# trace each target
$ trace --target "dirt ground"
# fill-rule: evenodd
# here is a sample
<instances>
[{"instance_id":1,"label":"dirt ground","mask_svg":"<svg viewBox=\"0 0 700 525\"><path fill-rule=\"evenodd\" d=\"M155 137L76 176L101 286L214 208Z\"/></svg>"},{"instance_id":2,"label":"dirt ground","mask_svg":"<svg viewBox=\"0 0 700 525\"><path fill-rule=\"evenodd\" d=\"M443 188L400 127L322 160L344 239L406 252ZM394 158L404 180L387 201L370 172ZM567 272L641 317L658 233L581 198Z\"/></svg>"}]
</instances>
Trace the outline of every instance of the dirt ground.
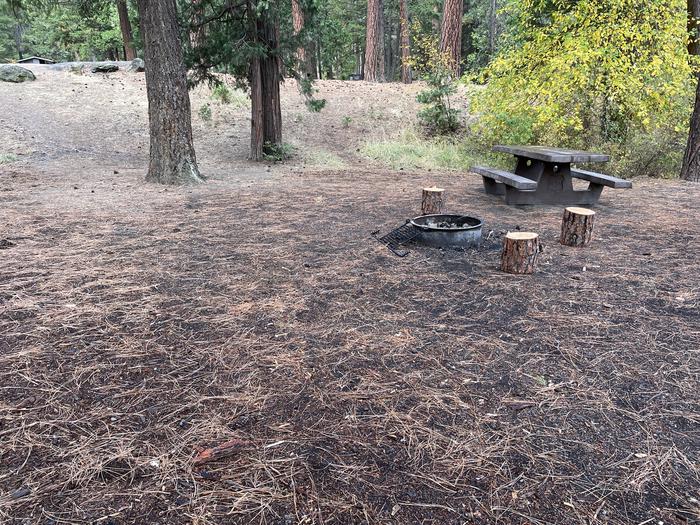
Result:
<instances>
[{"instance_id":1,"label":"dirt ground","mask_svg":"<svg viewBox=\"0 0 700 525\"><path fill-rule=\"evenodd\" d=\"M17 155L18 160L0 166L0 522L10 524L446 524L700 524L700 184L636 179L632 190L605 190L597 210L595 241L584 250L559 246L560 207L511 208L482 193L479 177L466 173L389 171L358 156L361 141L395 134L415 112L415 87L327 81L318 86L329 105L320 115L306 112L293 84L283 88L285 138L298 147L290 163L266 166L247 163L247 108L214 105L210 124L194 116L197 155L209 182L196 187L168 188L143 183L148 147L145 88L140 74L84 75L38 70L37 82L0 86L0 153ZM384 233L418 212L420 188L433 183L446 187L450 209L484 218L486 242L479 250L447 251L411 246L407 258L395 257L369 235L378 228ZM537 275L522 277L497 271L501 234L517 229L539 231L545 245ZM195 466L197 451L234 439L243 443L234 456ZM194 112L209 99L205 89L193 92Z\"/></svg>"}]
</instances>

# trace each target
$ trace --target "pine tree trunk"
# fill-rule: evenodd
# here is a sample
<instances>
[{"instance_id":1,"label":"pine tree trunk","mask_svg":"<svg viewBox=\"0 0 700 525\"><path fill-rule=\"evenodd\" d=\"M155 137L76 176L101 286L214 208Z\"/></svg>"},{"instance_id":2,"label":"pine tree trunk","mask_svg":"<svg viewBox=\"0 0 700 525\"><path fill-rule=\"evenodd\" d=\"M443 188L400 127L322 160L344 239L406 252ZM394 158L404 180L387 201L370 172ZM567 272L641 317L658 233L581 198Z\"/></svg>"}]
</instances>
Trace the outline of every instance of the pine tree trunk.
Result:
<instances>
[{"instance_id":1,"label":"pine tree trunk","mask_svg":"<svg viewBox=\"0 0 700 525\"><path fill-rule=\"evenodd\" d=\"M407 0L399 0L400 18L400 44L401 66L401 79L403 83L408 84L412 83L412 76L409 64L410 54L410 29L408 13Z\"/></svg>"},{"instance_id":2,"label":"pine tree trunk","mask_svg":"<svg viewBox=\"0 0 700 525\"><path fill-rule=\"evenodd\" d=\"M248 0L247 5L249 39L255 44L264 42L266 49L265 57L256 57L251 60L249 77L251 98L251 160L262 160L264 153L271 152L282 144L282 125L280 99L280 84L279 33L278 20L269 11L265 11L258 16L254 4Z\"/></svg>"},{"instance_id":3,"label":"pine tree trunk","mask_svg":"<svg viewBox=\"0 0 700 525\"><path fill-rule=\"evenodd\" d=\"M124 49L125 58L128 62L136 58L136 52L133 41L132 27L128 15L128 10L126 0L117 0L117 8Z\"/></svg>"},{"instance_id":4,"label":"pine tree trunk","mask_svg":"<svg viewBox=\"0 0 700 525\"><path fill-rule=\"evenodd\" d=\"M440 43L440 51L448 56L451 69L455 77L459 77L461 64L462 19L463 15L463 0L444 0L443 13Z\"/></svg>"},{"instance_id":5,"label":"pine tree trunk","mask_svg":"<svg viewBox=\"0 0 700 525\"><path fill-rule=\"evenodd\" d=\"M366 41L364 72L364 80L372 82L385 82L384 46L383 27L383 5L382 0L368 0L367 8Z\"/></svg>"},{"instance_id":6,"label":"pine tree trunk","mask_svg":"<svg viewBox=\"0 0 700 525\"><path fill-rule=\"evenodd\" d=\"M304 15L299 0L291 0L291 5L292 17L294 36L296 36L304 29ZM297 58L303 69L305 68L306 60L306 52L304 46L300 45L296 51Z\"/></svg>"},{"instance_id":7,"label":"pine tree trunk","mask_svg":"<svg viewBox=\"0 0 700 525\"><path fill-rule=\"evenodd\" d=\"M698 21L700 21L700 0L687 0L687 24L689 36L687 46L689 55L694 56L700 54L700 42L698 38L698 33L700 30L700 26L698 26Z\"/></svg>"},{"instance_id":8,"label":"pine tree trunk","mask_svg":"<svg viewBox=\"0 0 700 525\"><path fill-rule=\"evenodd\" d=\"M312 41L305 37L304 43L297 48L296 54L300 67L299 73L306 78L314 79L317 78L315 60L315 48ZM305 24L305 16L299 0L291 0L292 16L294 35L298 35L304 28Z\"/></svg>"},{"instance_id":9,"label":"pine tree trunk","mask_svg":"<svg viewBox=\"0 0 700 525\"><path fill-rule=\"evenodd\" d=\"M698 82L695 101L694 110L691 118L689 135L680 176L682 179L695 182L700 182L700 82Z\"/></svg>"},{"instance_id":10,"label":"pine tree trunk","mask_svg":"<svg viewBox=\"0 0 700 525\"><path fill-rule=\"evenodd\" d=\"M206 27L203 23L205 19L205 9L204 0L192 0L193 7L192 14L191 26L189 37L192 48L197 48L202 46L206 43L207 33Z\"/></svg>"},{"instance_id":11,"label":"pine tree trunk","mask_svg":"<svg viewBox=\"0 0 700 525\"><path fill-rule=\"evenodd\" d=\"M489 56L489 61L495 54L496 42L497 20L497 0L491 0L490 4L489 17L489 44L488 48Z\"/></svg>"},{"instance_id":12,"label":"pine tree trunk","mask_svg":"<svg viewBox=\"0 0 700 525\"><path fill-rule=\"evenodd\" d=\"M264 147L269 146L275 147L282 144L282 126L280 96L280 85L281 79L279 67L279 27L277 17L268 10L262 14L258 24L260 40L268 46L267 55L260 60L263 114L263 133Z\"/></svg>"},{"instance_id":13,"label":"pine tree trunk","mask_svg":"<svg viewBox=\"0 0 700 525\"><path fill-rule=\"evenodd\" d=\"M144 46L144 55L146 66L145 74L149 108L150 160L146 180L166 184L179 184L203 181L197 165L192 136L190 102L176 10L175 0L137 0Z\"/></svg>"}]
</instances>

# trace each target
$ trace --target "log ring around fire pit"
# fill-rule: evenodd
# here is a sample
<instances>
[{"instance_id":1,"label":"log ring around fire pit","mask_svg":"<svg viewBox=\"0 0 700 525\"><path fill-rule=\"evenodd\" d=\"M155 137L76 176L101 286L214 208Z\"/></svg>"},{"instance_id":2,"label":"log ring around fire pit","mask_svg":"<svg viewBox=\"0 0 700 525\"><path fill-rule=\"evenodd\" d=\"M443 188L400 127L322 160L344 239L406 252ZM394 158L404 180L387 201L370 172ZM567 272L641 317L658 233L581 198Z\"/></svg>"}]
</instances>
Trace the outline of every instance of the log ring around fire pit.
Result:
<instances>
[{"instance_id":1,"label":"log ring around fire pit","mask_svg":"<svg viewBox=\"0 0 700 525\"><path fill-rule=\"evenodd\" d=\"M417 241L432 247L450 247L454 248L475 247L479 246L481 240L482 220L474 217L452 214L437 214L415 217L409 221L418 231Z\"/></svg>"}]
</instances>

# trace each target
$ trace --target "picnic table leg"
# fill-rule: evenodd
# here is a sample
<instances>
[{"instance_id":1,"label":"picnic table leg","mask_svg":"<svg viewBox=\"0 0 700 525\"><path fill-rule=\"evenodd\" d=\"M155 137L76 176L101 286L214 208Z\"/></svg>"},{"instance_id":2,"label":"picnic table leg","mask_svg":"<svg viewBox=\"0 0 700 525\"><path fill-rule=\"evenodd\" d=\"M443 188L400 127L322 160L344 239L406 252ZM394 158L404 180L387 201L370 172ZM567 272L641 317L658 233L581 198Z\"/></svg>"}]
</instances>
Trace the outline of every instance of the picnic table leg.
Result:
<instances>
[{"instance_id":1,"label":"picnic table leg","mask_svg":"<svg viewBox=\"0 0 700 525\"><path fill-rule=\"evenodd\" d=\"M577 205L591 205L596 204L603 189L602 185L591 183L587 191L574 191L570 168L570 164L557 164L545 162L539 162L527 166L521 162L523 158L519 158L519 165L521 170L528 169L531 175L538 169L542 170L538 182L537 189L533 191L521 191L509 186L505 186L505 203L511 205L531 205L544 204ZM519 174L516 169L516 175L526 176L522 170Z\"/></svg>"},{"instance_id":2,"label":"picnic table leg","mask_svg":"<svg viewBox=\"0 0 700 525\"><path fill-rule=\"evenodd\" d=\"M538 182L543 173L545 167L543 162L535 159L529 159L525 157L516 157L516 167L514 171L515 174Z\"/></svg>"},{"instance_id":3,"label":"picnic table leg","mask_svg":"<svg viewBox=\"0 0 700 525\"><path fill-rule=\"evenodd\" d=\"M499 196L505 195L505 184L499 183L488 177L482 177L485 191L487 194L496 195L501 195Z\"/></svg>"}]
</instances>

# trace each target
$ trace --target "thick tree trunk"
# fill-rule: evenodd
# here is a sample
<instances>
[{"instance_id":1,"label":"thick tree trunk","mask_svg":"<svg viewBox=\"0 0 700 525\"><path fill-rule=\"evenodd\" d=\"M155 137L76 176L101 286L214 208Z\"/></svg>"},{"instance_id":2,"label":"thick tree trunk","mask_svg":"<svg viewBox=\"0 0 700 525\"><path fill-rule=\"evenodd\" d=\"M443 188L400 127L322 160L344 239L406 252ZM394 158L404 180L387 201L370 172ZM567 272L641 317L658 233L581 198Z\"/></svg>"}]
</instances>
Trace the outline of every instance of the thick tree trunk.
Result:
<instances>
[{"instance_id":1,"label":"thick tree trunk","mask_svg":"<svg viewBox=\"0 0 700 525\"><path fill-rule=\"evenodd\" d=\"M463 15L463 0L444 0L443 13L440 43L440 51L448 56L449 62L449 66L455 77L459 77L461 64L462 19Z\"/></svg>"},{"instance_id":2,"label":"thick tree trunk","mask_svg":"<svg viewBox=\"0 0 700 525\"><path fill-rule=\"evenodd\" d=\"M203 25L205 18L205 9L204 0L192 0L193 7L192 12L192 18L191 23L192 25L189 36L191 47L195 49L202 46L206 43L207 33L206 25Z\"/></svg>"},{"instance_id":3,"label":"thick tree trunk","mask_svg":"<svg viewBox=\"0 0 700 525\"><path fill-rule=\"evenodd\" d=\"M695 101L694 110L691 118L689 135L680 176L682 179L695 182L700 182L700 82L698 82Z\"/></svg>"},{"instance_id":4,"label":"thick tree trunk","mask_svg":"<svg viewBox=\"0 0 700 525\"><path fill-rule=\"evenodd\" d=\"M192 137L190 102L177 17L175 0L137 0L139 14L144 46L144 55L146 66L145 74L149 108L150 160L146 180L166 184L179 184L203 181L198 169Z\"/></svg>"},{"instance_id":5,"label":"thick tree trunk","mask_svg":"<svg viewBox=\"0 0 700 525\"><path fill-rule=\"evenodd\" d=\"M382 0L368 0L367 9L366 38L364 73L364 80L372 82L385 82L384 44L383 27L383 5Z\"/></svg>"},{"instance_id":6,"label":"thick tree trunk","mask_svg":"<svg viewBox=\"0 0 700 525\"><path fill-rule=\"evenodd\" d=\"M136 51L133 42L133 36L132 29L128 14L127 4L126 0L117 0L117 7L125 57L128 62L136 58Z\"/></svg>"},{"instance_id":7,"label":"thick tree trunk","mask_svg":"<svg viewBox=\"0 0 700 525\"><path fill-rule=\"evenodd\" d=\"M249 0L247 6L249 21L249 38L255 43L263 43L265 47L265 56L252 58L250 69L251 109L251 150L250 159L255 160L261 160L264 153L273 153L282 143L282 124L280 100L280 81L279 32L278 21L275 15L268 10L257 16L253 2Z\"/></svg>"},{"instance_id":8,"label":"thick tree trunk","mask_svg":"<svg viewBox=\"0 0 700 525\"><path fill-rule=\"evenodd\" d=\"M317 78L315 54L315 47L312 41L305 37L303 44L298 47L296 51L296 55L300 66L299 74L307 78L313 79ZM305 15L299 0L291 0L293 29L295 37L304 29L305 23Z\"/></svg>"},{"instance_id":9,"label":"thick tree trunk","mask_svg":"<svg viewBox=\"0 0 700 525\"><path fill-rule=\"evenodd\" d=\"M400 20L400 45L401 67L401 81L406 84L410 84L412 81L412 76L409 63L410 55L410 29L408 13L407 0L399 0Z\"/></svg>"},{"instance_id":10,"label":"thick tree trunk","mask_svg":"<svg viewBox=\"0 0 700 525\"><path fill-rule=\"evenodd\" d=\"M250 160L259 161L263 159L264 132L263 115L262 92L261 65L260 64L261 60L258 56L254 56L251 61L250 68L249 77L251 104L251 141ZM255 10L252 4L252 0L248 0L247 5L248 27L248 37L253 45L257 45L259 38L258 39L257 25L255 17Z\"/></svg>"},{"instance_id":11,"label":"thick tree trunk","mask_svg":"<svg viewBox=\"0 0 700 525\"><path fill-rule=\"evenodd\" d=\"M279 146L282 142L282 126L280 96L280 84L281 78L279 68L279 30L277 17L269 12L263 13L258 27L261 41L267 44L267 56L260 60L263 110L263 130L264 146Z\"/></svg>"}]
</instances>

